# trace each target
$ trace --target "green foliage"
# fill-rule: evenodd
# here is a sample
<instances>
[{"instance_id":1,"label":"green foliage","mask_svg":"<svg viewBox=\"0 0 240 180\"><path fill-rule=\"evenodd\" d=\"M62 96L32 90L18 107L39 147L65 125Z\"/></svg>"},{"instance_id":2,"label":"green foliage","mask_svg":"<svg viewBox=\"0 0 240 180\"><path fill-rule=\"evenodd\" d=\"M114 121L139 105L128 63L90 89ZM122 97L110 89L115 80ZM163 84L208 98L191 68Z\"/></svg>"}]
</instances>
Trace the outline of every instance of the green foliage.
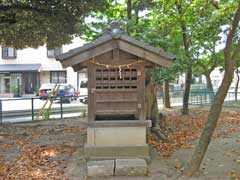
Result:
<instances>
[{"instance_id":1,"label":"green foliage","mask_svg":"<svg viewBox=\"0 0 240 180\"><path fill-rule=\"evenodd\" d=\"M47 47L57 47L63 44L70 42L74 35L80 35L88 41L92 41L104 34L107 26L112 20L118 20L127 31L128 34L153 46L176 55L177 57L176 68L170 68L163 70L160 68L156 68L156 77L160 77L158 71L161 71L161 76L166 76L159 79L158 82L162 82L162 79L173 79L168 77L169 74L176 74L179 72L187 71L190 67L197 74L206 72L211 70L218 66L224 66L222 53L216 48L226 40L220 38L230 30L226 25L230 22L237 7L237 0L229 1L224 0L216 1L197 0L193 1L159 0L127 0L123 1L115 0L80 0L82 1L74 0L70 1L64 0L34 0L30 1L22 0L14 1L0 0L0 40L1 44L18 48L24 48L29 46L34 47L47 43ZM185 50L184 43L189 44L189 49ZM127 4L131 1L131 7ZM186 38L186 42L184 40L184 34ZM237 37L234 38L236 43ZM162 71L169 71L170 73Z\"/></svg>"},{"instance_id":2,"label":"green foliage","mask_svg":"<svg viewBox=\"0 0 240 180\"><path fill-rule=\"evenodd\" d=\"M49 110L45 110L47 111L44 111L42 118L44 120L49 120L50 116L50 114Z\"/></svg>"},{"instance_id":3,"label":"green foliage","mask_svg":"<svg viewBox=\"0 0 240 180\"><path fill-rule=\"evenodd\" d=\"M181 68L181 67L178 63L174 63L173 65L167 68L158 67L154 68L152 72L152 76L155 82L157 82L159 84L163 84L165 81L172 82L174 81L176 77L181 71L180 72Z\"/></svg>"},{"instance_id":4,"label":"green foliage","mask_svg":"<svg viewBox=\"0 0 240 180\"><path fill-rule=\"evenodd\" d=\"M15 94L15 96L18 92L18 87L14 85L13 84L10 88L11 93Z\"/></svg>"},{"instance_id":5,"label":"green foliage","mask_svg":"<svg viewBox=\"0 0 240 180\"><path fill-rule=\"evenodd\" d=\"M87 116L87 112L84 108L82 111L82 115L80 116L85 117Z\"/></svg>"},{"instance_id":6,"label":"green foliage","mask_svg":"<svg viewBox=\"0 0 240 180\"><path fill-rule=\"evenodd\" d=\"M194 1L179 1L171 0L167 1L163 0L159 0L157 4L152 9L152 30L160 36L164 37L168 45L166 50L177 55L178 61L182 70L190 68L193 68L193 72L197 74L202 73L210 72L218 66L224 66L223 59L223 52L218 47L222 44L224 40L222 37L228 30L226 26L232 18L231 18L237 7L237 1L221 1L217 2L213 1L198 0ZM184 47L185 42L189 47L189 53ZM185 37L186 42L183 41ZM188 53L189 57L186 56Z\"/></svg>"},{"instance_id":7,"label":"green foliage","mask_svg":"<svg viewBox=\"0 0 240 180\"><path fill-rule=\"evenodd\" d=\"M91 0L70 0L72 1L64 0L30 0L32 1L24 0L18 0L14 1L0 0L0 44L8 46L12 46L16 48L35 47L45 44L50 48L57 47L70 42L74 35L80 35L83 21L85 16L87 16L91 12L105 9L107 4L106 0L97 0L99 1Z\"/></svg>"},{"instance_id":8,"label":"green foliage","mask_svg":"<svg viewBox=\"0 0 240 180\"><path fill-rule=\"evenodd\" d=\"M221 1L217 4L213 4L213 2L210 4L213 9L206 13L205 17L200 22L200 23L196 28L196 32L193 37L196 42L194 47L198 52L195 57L195 65L193 69L195 73L199 73L199 72L204 74L211 73L216 67L220 67L220 68L224 67L224 61L223 50L219 48L221 44L224 43L222 36L224 36L226 32L226 26L233 15L236 7L236 2L229 3L225 1Z\"/></svg>"},{"instance_id":9,"label":"green foliage","mask_svg":"<svg viewBox=\"0 0 240 180\"><path fill-rule=\"evenodd\" d=\"M121 24L128 32L131 36L141 41L143 41L153 46L161 49L165 51L171 52L175 54L178 54L177 61L176 65L167 69L161 68L157 66L153 72L157 72L155 73L154 78L158 83L162 82L162 79L168 79L172 81L173 77L179 72L180 63L182 58L182 48L178 46L180 40L179 38L181 37L170 39L166 34L162 34L156 30L156 23L153 17L153 9L156 4L156 1L146 1L142 0L140 1L132 0L131 11L131 17L129 18L127 13L128 7L127 6L127 2L112 1L108 9L103 12L92 13L91 17L96 17L92 21L85 23L85 27L84 36L86 40L90 41L94 40L103 34L104 34L106 28L109 23L114 20L118 20ZM172 74L171 78L166 75ZM171 71L171 73L167 73L167 71Z\"/></svg>"},{"instance_id":10,"label":"green foliage","mask_svg":"<svg viewBox=\"0 0 240 180\"><path fill-rule=\"evenodd\" d=\"M224 59L223 52L222 50L216 53L202 55L196 62L195 67L194 65L193 70L196 74L197 73L203 74L210 73L217 67L221 68L224 67Z\"/></svg>"},{"instance_id":11,"label":"green foliage","mask_svg":"<svg viewBox=\"0 0 240 180\"><path fill-rule=\"evenodd\" d=\"M136 36L137 31L143 30L144 32L146 24L144 22L142 25L142 19L148 18L147 15L140 17L139 13L143 11L149 11L151 7L155 4L153 0L132 0L131 12L132 12L131 16L131 20L127 15L127 3L122 1L113 0L109 2L108 7L104 11L92 12L89 17L86 18L84 23L84 27L83 29L84 33L83 38L88 41L92 41L99 37L100 36L105 33L106 28L109 24L111 21L115 20L119 21L124 29L129 30L129 34L134 37Z\"/></svg>"}]
</instances>

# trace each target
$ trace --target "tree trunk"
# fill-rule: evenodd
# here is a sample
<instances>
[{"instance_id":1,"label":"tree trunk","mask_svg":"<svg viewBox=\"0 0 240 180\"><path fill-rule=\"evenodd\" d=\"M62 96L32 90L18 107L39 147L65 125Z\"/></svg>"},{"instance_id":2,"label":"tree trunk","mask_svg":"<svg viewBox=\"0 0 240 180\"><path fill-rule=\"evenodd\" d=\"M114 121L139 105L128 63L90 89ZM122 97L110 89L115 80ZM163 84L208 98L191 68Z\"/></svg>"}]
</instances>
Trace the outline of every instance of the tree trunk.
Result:
<instances>
[{"instance_id":1,"label":"tree trunk","mask_svg":"<svg viewBox=\"0 0 240 180\"><path fill-rule=\"evenodd\" d=\"M209 92L209 97L211 102L213 102L214 96L214 92L211 80L210 73L209 72L205 72L204 74L206 78L207 86L207 88Z\"/></svg>"},{"instance_id":2,"label":"tree trunk","mask_svg":"<svg viewBox=\"0 0 240 180\"><path fill-rule=\"evenodd\" d=\"M156 93L157 91L155 85L153 85L150 81L150 83L146 85L145 90L145 94L146 98L145 99L146 103L145 101L146 107L145 105L146 109L145 111L146 113L146 119L148 119L152 120L152 124L154 128L155 127L158 126L158 122L157 122L159 118L159 115L157 103L157 98Z\"/></svg>"},{"instance_id":3,"label":"tree trunk","mask_svg":"<svg viewBox=\"0 0 240 180\"><path fill-rule=\"evenodd\" d=\"M138 25L139 23L139 8L137 6L135 9L135 16L136 20L135 21L135 25Z\"/></svg>"},{"instance_id":4,"label":"tree trunk","mask_svg":"<svg viewBox=\"0 0 240 180\"><path fill-rule=\"evenodd\" d=\"M188 167L184 173L187 176L192 176L199 168L206 151L211 140L211 138L216 127L217 121L219 117L222 107L222 105L227 94L227 92L232 80L232 75L233 73L229 75L225 71L225 74L223 80L214 100L211 106L210 111L207 122L206 121L205 127L201 134L199 142L195 149L194 154L193 152L192 158Z\"/></svg>"},{"instance_id":5,"label":"tree trunk","mask_svg":"<svg viewBox=\"0 0 240 180\"><path fill-rule=\"evenodd\" d=\"M184 172L184 174L188 176L192 176L195 172L199 170L200 165L208 147L217 124L217 121L219 117L222 107L224 100L226 96L231 83L237 58L239 57L240 47L240 40L238 40L237 46L233 52L233 42L235 41L234 36L235 36L240 19L240 2L238 2L238 8L236 12L232 21L231 27L227 36L227 38L224 50L225 73L221 84L215 97L211 106L207 121L203 130L201 134L199 142L195 149L193 154L188 168Z\"/></svg>"},{"instance_id":6,"label":"tree trunk","mask_svg":"<svg viewBox=\"0 0 240 180\"><path fill-rule=\"evenodd\" d=\"M183 105L182 114L186 115L187 114L189 113L188 102L189 101L190 89L192 77L192 69L189 69L187 73L186 74L185 83L185 87L183 101Z\"/></svg>"},{"instance_id":7,"label":"tree trunk","mask_svg":"<svg viewBox=\"0 0 240 180\"><path fill-rule=\"evenodd\" d=\"M152 126L151 131L158 136L158 138L163 140L167 140L167 139L163 133L161 133L160 124L159 112L158 108L157 97L157 88L156 84L152 81L151 74L149 70L147 70L146 73L146 77L145 96L145 107L146 119L148 119L152 120Z\"/></svg>"},{"instance_id":8,"label":"tree trunk","mask_svg":"<svg viewBox=\"0 0 240 180\"><path fill-rule=\"evenodd\" d=\"M240 80L238 67L237 67L235 72L236 72L237 77L237 81L235 87L235 101L239 100L238 99L238 92L239 80Z\"/></svg>"},{"instance_id":9,"label":"tree trunk","mask_svg":"<svg viewBox=\"0 0 240 180\"><path fill-rule=\"evenodd\" d=\"M170 102L169 87L169 81L165 81L164 84L164 104L165 108L171 108Z\"/></svg>"},{"instance_id":10,"label":"tree trunk","mask_svg":"<svg viewBox=\"0 0 240 180\"><path fill-rule=\"evenodd\" d=\"M145 94L145 107L146 119L151 119L152 121L152 126L156 127L159 123L157 122L159 118L159 114L157 102L157 87L155 83L153 81L152 83L151 73L148 69L146 72L146 73Z\"/></svg>"},{"instance_id":11,"label":"tree trunk","mask_svg":"<svg viewBox=\"0 0 240 180\"><path fill-rule=\"evenodd\" d=\"M202 75L200 75L199 78L199 83L202 84Z\"/></svg>"},{"instance_id":12,"label":"tree trunk","mask_svg":"<svg viewBox=\"0 0 240 180\"><path fill-rule=\"evenodd\" d=\"M130 34L130 30L132 15L132 0L127 0L127 33Z\"/></svg>"},{"instance_id":13,"label":"tree trunk","mask_svg":"<svg viewBox=\"0 0 240 180\"><path fill-rule=\"evenodd\" d=\"M184 48L186 58L185 59L186 63L188 67L188 69L185 80L185 87L183 101L183 105L182 114L184 114L184 115L189 113L188 104L190 92L190 88L192 77L192 67L190 51L190 39L187 30L186 22L185 22L181 20L180 23L182 35ZM182 6L181 1L176 1L176 5L178 12L178 13L181 17L183 14L182 10Z\"/></svg>"},{"instance_id":14,"label":"tree trunk","mask_svg":"<svg viewBox=\"0 0 240 180\"><path fill-rule=\"evenodd\" d=\"M204 73L204 74L206 78L207 85L207 89L212 92L213 92L213 88L211 80L210 74L211 73L208 72Z\"/></svg>"}]
</instances>

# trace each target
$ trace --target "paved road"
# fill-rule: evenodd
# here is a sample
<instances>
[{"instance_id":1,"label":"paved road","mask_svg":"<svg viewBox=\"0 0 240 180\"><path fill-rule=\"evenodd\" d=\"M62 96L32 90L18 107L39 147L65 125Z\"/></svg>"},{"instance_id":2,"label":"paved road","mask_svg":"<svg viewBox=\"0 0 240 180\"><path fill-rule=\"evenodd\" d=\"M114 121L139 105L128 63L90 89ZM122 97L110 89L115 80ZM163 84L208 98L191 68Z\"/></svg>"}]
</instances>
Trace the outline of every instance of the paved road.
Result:
<instances>
[{"instance_id":1,"label":"paved road","mask_svg":"<svg viewBox=\"0 0 240 180\"><path fill-rule=\"evenodd\" d=\"M31 98L27 99L20 98L16 99L17 98L7 99L3 99L2 97L2 122L5 123L21 122L26 121L32 121L32 117L31 113L32 107L32 100ZM70 117L74 117L82 115L82 111L81 110L72 112L72 110L76 109L81 109L87 106L86 105L86 104L81 103L79 100L75 100L70 103L64 103L62 104L64 112L63 114L63 118ZM35 114L35 117L39 109L41 109L46 101L38 99L34 99L33 101L33 105ZM61 106L61 105L60 101L54 101L52 105L52 109L58 109L60 113L57 113L51 114L50 118L61 118L60 110ZM18 113L19 110L19 115L15 116L12 115ZM28 115L23 115L26 113L24 112L29 112ZM70 112L65 112L66 110L69 111L70 109ZM48 107L49 103L48 103L46 107Z\"/></svg>"},{"instance_id":2,"label":"paved road","mask_svg":"<svg viewBox=\"0 0 240 180\"><path fill-rule=\"evenodd\" d=\"M4 118L2 119L2 123L10 123L25 122L32 121L32 117L30 116L26 116L28 117L11 118ZM63 118L69 118L82 116L82 114L80 111L79 113L75 113L63 114ZM53 119L60 119L61 117L61 115L59 114L55 115L51 115L50 118Z\"/></svg>"},{"instance_id":3,"label":"paved road","mask_svg":"<svg viewBox=\"0 0 240 180\"><path fill-rule=\"evenodd\" d=\"M3 111L20 110L25 110L32 109L32 100L30 99L2 99L2 109ZM45 101L46 100L34 99L33 102L34 109L39 109L44 105ZM80 102L78 101L80 100L76 100L71 103L63 103L63 109L64 107L77 106L86 106L86 105ZM55 100L52 106L54 108L60 108L60 102Z\"/></svg>"}]
</instances>

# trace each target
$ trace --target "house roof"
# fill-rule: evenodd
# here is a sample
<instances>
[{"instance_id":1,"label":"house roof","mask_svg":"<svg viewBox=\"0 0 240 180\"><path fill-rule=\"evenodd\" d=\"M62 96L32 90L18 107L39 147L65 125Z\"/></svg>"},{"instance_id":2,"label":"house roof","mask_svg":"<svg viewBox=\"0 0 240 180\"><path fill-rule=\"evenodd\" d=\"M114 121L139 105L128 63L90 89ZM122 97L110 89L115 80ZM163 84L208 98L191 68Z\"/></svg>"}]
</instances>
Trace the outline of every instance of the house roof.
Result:
<instances>
[{"instance_id":1,"label":"house roof","mask_svg":"<svg viewBox=\"0 0 240 180\"><path fill-rule=\"evenodd\" d=\"M165 67L170 65L176 57L175 56L160 49L151 46L141 41L135 39L125 34L123 29L121 29L118 22L112 22L107 30L107 33L96 40L92 42L86 44L81 47L76 48L71 50L56 57L56 59L60 61L64 67L73 66L84 62L94 57L115 49L119 49L147 60L151 62Z\"/></svg>"},{"instance_id":2,"label":"house roof","mask_svg":"<svg viewBox=\"0 0 240 180\"><path fill-rule=\"evenodd\" d=\"M41 64L1 64L0 67L0 72L38 72L40 70Z\"/></svg>"}]
</instances>

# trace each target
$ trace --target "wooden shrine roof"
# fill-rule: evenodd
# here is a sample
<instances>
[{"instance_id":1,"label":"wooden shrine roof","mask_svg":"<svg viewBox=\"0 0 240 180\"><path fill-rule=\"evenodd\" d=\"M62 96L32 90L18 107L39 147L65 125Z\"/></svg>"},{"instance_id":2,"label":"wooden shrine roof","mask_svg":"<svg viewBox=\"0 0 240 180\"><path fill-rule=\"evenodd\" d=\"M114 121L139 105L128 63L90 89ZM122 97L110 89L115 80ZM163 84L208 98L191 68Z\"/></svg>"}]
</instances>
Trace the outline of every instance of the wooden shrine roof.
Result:
<instances>
[{"instance_id":1,"label":"wooden shrine roof","mask_svg":"<svg viewBox=\"0 0 240 180\"><path fill-rule=\"evenodd\" d=\"M95 57L110 51L114 49L118 49L127 52L145 60L149 61L153 63L164 67L168 67L175 60L175 56L162 50L158 48L153 47L141 41L135 39L127 35L126 34L123 29L121 29L118 22L112 22L107 30L107 33L96 40L92 42L86 44L80 47L71 50L56 57L56 59L62 63L63 67L75 66L83 63Z\"/></svg>"}]
</instances>

